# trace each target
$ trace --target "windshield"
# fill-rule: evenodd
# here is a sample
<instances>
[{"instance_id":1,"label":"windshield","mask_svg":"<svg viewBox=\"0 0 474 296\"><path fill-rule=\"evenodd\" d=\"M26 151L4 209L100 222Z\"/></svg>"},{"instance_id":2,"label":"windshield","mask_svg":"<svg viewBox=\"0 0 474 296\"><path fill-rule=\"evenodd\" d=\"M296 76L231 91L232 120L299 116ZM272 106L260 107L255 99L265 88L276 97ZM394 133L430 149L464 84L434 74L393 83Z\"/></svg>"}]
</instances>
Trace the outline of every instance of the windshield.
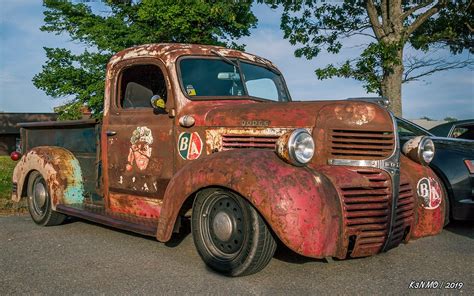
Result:
<instances>
[{"instance_id":1,"label":"windshield","mask_svg":"<svg viewBox=\"0 0 474 296\"><path fill-rule=\"evenodd\" d=\"M180 70L182 87L187 94L192 98L213 97L251 97L274 101L289 101L289 97L287 92L281 75L276 73L265 67L235 59L225 60L221 58L187 58L180 61Z\"/></svg>"}]
</instances>

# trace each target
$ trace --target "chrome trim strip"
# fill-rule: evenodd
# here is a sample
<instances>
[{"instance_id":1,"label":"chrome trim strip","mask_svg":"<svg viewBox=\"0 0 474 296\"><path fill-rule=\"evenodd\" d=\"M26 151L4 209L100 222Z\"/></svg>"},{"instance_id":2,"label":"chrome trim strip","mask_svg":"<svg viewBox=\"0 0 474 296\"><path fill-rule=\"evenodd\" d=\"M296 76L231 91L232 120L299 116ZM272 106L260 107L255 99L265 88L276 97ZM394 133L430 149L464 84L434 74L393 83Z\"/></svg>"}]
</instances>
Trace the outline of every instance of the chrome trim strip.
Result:
<instances>
[{"instance_id":1,"label":"chrome trim strip","mask_svg":"<svg viewBox=\"0 0 474 296\"><path fill-rule=\"evenodd\" d=\"M391 178L392 188L392 204L390 221L388 227L388 232L382 251L386 251L387 246L391 239L392 233L392 225L394 224L396 216L396 210L399 196L400 178L400 146L398 134L398 128L395 116L389 110L389 113L392 119L393 125L395 148L392 153L388 158L380 160L361 160L339 159L329 159L328 164L332 165L345 166L368 167L378 168L387 172Z\"/></svg>"}]
</instances>

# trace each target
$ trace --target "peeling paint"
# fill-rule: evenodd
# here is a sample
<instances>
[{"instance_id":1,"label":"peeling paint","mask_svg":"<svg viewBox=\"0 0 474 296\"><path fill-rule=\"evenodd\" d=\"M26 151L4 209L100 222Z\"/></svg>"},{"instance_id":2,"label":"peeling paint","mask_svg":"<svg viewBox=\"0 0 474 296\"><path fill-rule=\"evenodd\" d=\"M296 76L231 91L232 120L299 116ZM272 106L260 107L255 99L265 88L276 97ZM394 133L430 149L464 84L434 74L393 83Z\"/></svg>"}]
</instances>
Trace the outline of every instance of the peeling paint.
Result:
<instances>
[{"instance_id":1,"label":"peeling paint","mask_svg":"<svg viewBox=\"0 0 474 296\"><path fill-rule=\"evenodd\" d=\"M64 194L64 204L81 204L84 198L83 178L79 162L76 158L72 158L70 161L71 170L68 178L70 181L67 185Z\"/></svg>"},{"instance_id":2,"label":"peeling paint","mask_svg":"<svg viewBox=\"0 0 474 296\"><path fill-rule=\"evenodd\" d=\"M14 169L13 178L13 182L17 183L19 188L24 188L27 184L27 177L30 172L34 170L38 171L46 181L52 201L52 206L54 210L57 204L67 204L82 203L84 196L84 191L82 174L79 162L71 152L59 147L36 147L23 156L21 160ZM19 202L22 190L18 190L17 194L12 196L13 200Z\"/></svg>"}]
</instances>

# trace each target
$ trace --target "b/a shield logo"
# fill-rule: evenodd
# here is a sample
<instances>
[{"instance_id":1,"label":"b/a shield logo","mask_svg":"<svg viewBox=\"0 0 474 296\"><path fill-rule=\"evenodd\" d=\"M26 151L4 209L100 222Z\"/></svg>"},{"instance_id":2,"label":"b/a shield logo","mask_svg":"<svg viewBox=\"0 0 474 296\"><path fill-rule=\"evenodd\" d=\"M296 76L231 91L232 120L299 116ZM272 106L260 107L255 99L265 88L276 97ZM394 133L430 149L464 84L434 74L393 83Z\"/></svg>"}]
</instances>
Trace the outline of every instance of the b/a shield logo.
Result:
<instances>
[{"instance_id":1,"label":"b/a shield logo","mask_svg":"<svg viewBox=\"0 0 474 296\"><path fill-rule=\"evenodd\" d=\"M420 179L417 185L417 193L423 200L422 204L424 208L429 209L434 209L438 208L441 202L441 196L442 192L439 183L431 177L425 178Z\"/></svg>"},{"instance_id":2,"label":"b/a shield logo","mask_svg":"<svg viewBox=\"0 0 474 296\"><path fill-rule=\"evenodd\" d=\"M203 144L201 139L198 133L196 132L191 133L187 132L183 132L179 135L178 142L178 150L181 157L186 160L193 160L198 158L201 154Z\"/></svg>"}]
</instances>

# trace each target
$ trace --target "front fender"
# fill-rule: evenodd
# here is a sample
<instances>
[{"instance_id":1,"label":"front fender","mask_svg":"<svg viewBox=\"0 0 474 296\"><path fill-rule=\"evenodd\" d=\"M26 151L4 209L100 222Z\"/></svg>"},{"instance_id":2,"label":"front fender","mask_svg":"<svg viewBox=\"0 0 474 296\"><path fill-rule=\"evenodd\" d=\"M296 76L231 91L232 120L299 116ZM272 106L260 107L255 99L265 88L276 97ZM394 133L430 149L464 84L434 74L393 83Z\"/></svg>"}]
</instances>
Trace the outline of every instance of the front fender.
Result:
<instances>
[{"instance_id":1,"label":"front fender","mask_svg":"<svg viewBox=\"0 0 474 296\"><path fill-rule=\"evenodd\" d=\"M253 205L263 217L275 233L285 245L296 252L306 256L319 258L323 257L340 255L340 237L342 230L340 205L337 193L332 184L327 177L307 167L296 167L282 161L272 150L233 150L216 153L194 161L180 170L170 182L165 194L157 232L157 240L166 241L170 239L175 221L185 200L204 187L217 186L224 187L239 193Z\"/></svg>"},{"instance_id":2,"label":"front fender","mask_svg":"<svg viewBox=\"0 0 474 296\"><path fill-rule=\"evenodd\" d=\"M403 155L400 160L401 162L401 170L407 174L412 181L413 190L416 197L415 223L414 228L411 232L411 237L413 239L437 234L442 231L444 224L446 205L445 198L447 198L443 189L443 183L429 167L420 165L410 160ZM422 190L421 185L424 181L427 186L429 196L422 196L424 190ZM429 204L437 198L439 201L435 205Z\"/></svg>"},{"instance_id":3,"label":"front fender","mask_svg":"<svg viewBox=\"0 0 474 296\"><path fill-rule=\"evenodd\" d=\"M74 204L83 202L84 195L84 191L82 174L79 162L71 152L61 147L49 146L40 146L32 149L26 154L21 159L14 169L12 180L17 184L18 192L12 194L12 200L18 202L22 196L22 192L26 192L26 188L28 181L28 177L31 172L35 170L41 173L47 183L52 202L51 204L54 211L57 204Z\"/></svg>"}]
</instances>

